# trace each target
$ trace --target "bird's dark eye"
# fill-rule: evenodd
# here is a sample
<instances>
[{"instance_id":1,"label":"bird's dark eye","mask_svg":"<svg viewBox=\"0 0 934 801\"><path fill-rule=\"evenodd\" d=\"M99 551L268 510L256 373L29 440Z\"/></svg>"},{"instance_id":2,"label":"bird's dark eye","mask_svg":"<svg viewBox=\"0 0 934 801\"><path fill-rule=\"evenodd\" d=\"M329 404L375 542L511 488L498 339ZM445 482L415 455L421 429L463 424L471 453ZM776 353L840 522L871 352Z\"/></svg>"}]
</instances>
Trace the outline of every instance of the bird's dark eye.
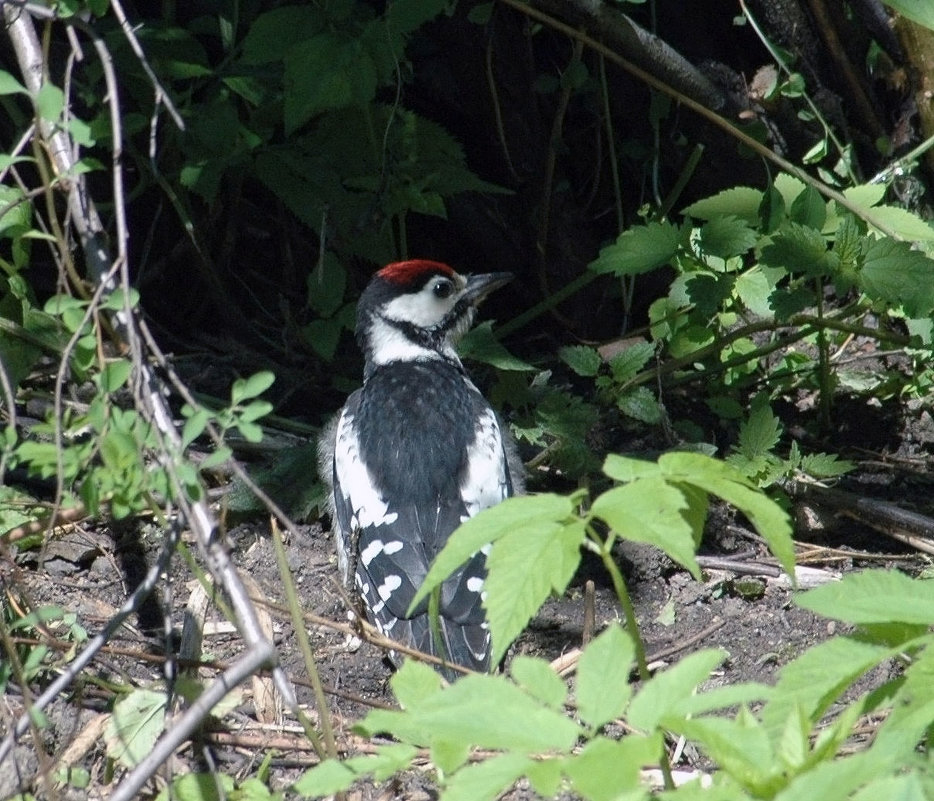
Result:
<instances>
[{"instance_id":1,"label":"bird's dark eye","mask_svg":"<svg viewBox=\"0 0 934 801\"><path fill-rule=\"evenodd\" d=\"M454 287L452 282L446 279L440 279L434 283L432 291L437 298L442 299L450 297L454 290Z\"/></svg>"}]
</instances>

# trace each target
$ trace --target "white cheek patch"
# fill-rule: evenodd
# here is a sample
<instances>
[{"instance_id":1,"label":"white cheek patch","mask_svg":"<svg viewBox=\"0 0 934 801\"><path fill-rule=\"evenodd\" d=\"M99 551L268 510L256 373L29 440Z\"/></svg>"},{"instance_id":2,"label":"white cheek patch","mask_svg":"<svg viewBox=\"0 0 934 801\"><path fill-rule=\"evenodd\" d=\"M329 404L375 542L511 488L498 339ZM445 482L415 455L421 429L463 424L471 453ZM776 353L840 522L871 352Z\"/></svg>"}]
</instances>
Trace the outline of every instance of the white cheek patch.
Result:
<instances>
[{"instance_id":1,"label":"white cheek patch","mask_svg":"<svg viewBox=\"0 0 934 801\"><path fill-rule=\"evenodd\" d=\"M348 498L352 511L352 522L355 528L365 528L393 523L398 519L398 513L389 513L387 503L380 494L360 455L359 441L352 427L353 415L343 414L339 422L336 436L335 459L335 469L342 493Z\"/></svg>"}]
</instances>

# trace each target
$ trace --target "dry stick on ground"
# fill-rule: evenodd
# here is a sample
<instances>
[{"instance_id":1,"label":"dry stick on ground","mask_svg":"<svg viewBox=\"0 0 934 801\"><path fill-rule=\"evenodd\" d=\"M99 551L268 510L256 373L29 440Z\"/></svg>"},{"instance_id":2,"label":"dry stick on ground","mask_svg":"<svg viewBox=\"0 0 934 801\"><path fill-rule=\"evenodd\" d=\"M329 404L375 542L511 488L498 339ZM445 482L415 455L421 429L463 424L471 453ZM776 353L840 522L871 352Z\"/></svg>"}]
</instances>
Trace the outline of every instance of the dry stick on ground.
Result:
<instances>
[{"instance_id":1,"label":"dry stick on ground","mask_svg":"<svg viewBox=\"0 0 934 801\"><path fill-rule=\"evenodd\" d=\"M254 609L222 542L216 537L217 523L205 500L191 502L173 466L181 457L180 438L165 400L164 387L147 364L135 314L128 306L115 316L121 333L129 344L134 366L134 397L138 410L161 433L164 449L161 457L173 484L173 491L185 520L192 529L215 579L228 595L247 649L243 657L207 688L197 702L165 734L147 758L131 772L111 796L114 801L127 801L135 795L155 770L194 730L213 704L229 691L232 682L239 682L258 669L273 666L273 677L287 707L297 709L295 694L283 671L276 667L277 650L262 634ZM82 176L75 177L67 187L71 222L78 234L93 279L98 283L117 272L128 299L130 285L126 254L127 235L121 165L121 136L118 88L110 56L102 41L89 28L81 26L93 41L105 75L114 144L112 168L118 256L114 263L110 257L105 231ZM41 88L44 65L43 53L28 9L4 2L3 9L8 35L13 45L27 89L34 99ZM40 134L47 145L58 175L71 175L76 162L69 135L40 119ZM94 656L90 646L35 704L39 710L50 702ZM155 580L140 586L124 607L127 616L155 586ZM9 753L15 739L24 731L18 724L0 747L0 760ZM108 626L94 641L99 647L114 627Z\"/></svg>"}]
</instances>

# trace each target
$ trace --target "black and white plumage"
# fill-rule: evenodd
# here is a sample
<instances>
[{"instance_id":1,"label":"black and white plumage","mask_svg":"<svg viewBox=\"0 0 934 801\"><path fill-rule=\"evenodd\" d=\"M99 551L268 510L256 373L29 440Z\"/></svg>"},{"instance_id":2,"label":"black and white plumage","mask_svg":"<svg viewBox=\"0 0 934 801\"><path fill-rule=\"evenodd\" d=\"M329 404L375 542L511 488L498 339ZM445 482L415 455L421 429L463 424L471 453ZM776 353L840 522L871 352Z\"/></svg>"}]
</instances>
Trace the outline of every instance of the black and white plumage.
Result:
<instances>
[{"instance_id":1,"label":"black and white plumage","mask_svg":"<svg viewBox=\"0 0 934 801\"><path fill-rule=\"evenodd\" d=\"M357 313L357 339L365 354L364 385L350 396L322 443L322 474L332 486L333 520L340 569L346 584L355 583L369 618L387 637L475 670L489 670L490 640L481 605L485 554L478 553L441 586L438 629L433 633L426 601L408 616L408 607L434 559L460 522L513 494L521 480L521 465L493 410L468 377L453 347L471 326L480 300L513 277L507 273L461 276L442 263L418 260L391 264L377 273L360 298Z\"/></svg>"}]
</instances>

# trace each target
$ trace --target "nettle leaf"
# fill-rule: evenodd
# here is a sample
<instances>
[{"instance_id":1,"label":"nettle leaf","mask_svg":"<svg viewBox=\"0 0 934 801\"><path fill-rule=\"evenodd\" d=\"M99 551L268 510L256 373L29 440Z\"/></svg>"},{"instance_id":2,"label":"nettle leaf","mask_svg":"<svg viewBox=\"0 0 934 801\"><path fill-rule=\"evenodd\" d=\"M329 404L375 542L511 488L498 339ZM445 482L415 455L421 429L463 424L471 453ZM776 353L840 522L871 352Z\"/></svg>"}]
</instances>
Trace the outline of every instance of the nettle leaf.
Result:
<instances>
[{"instance_id":1,"label":"nettle leaf","mask_svg":"<svg viewBox=\"0 0 934 801\"><path fill-rule=\"evenodd\" d=\"M761 190L739 186L724 190L713 196L696 201L682 210L681 214L703 220L709 220L726 215L734 215L754 226L759 221L759 209L763 194Z\"/></svg>"},{"instance_id":2,"label":"nettle leaf","mask_svg":"<svg viewBox=\"0 0 934 801\"><path fill-rule=\"evenodd\" d=\"M631 696L630 675L635 659L635 649L631 638L618 623L612 622L608 628L587 645L580 657L575 688L575 699L579 718L593 730L597 730L606 723L622 715Z\"/></svg>"},{"instance_id":3,"label":"nettle leaf","mask_svg":"<svg viewBox=\"0 0 934 801\"><path fill-rule=\"evenodd\" d=\"M836 233L833 249L839 260L835 280L841 289L846 289L856 283L862 250L862 240L863 236L855 216L851 214L846 214L841 217Z\"/></svg>"},{"instance_id":4,"label":"nettle leaf","mask_svg":"<svg viewBox=\"0 0 934 801\"><path fill-rule=\"evenodd\" d=\"M754 246L758 238L756 231L750 226L749 222L735 215L725 215L712 218L699 229L699 245L704 254L725 259L744 254Z\"/></svg>"},{"instance_id":5,"label":"nettle leaf","mask_svg":"<svg viewBox=\"0 0 934 801\"><path fill-rule=\"evenodd\" d=\"M773 183L764 191L758 210L758 219L765 232L770 233L778 229L785 220L786 203L782 194Z\"/></svg>"},{"instance_id":6,"label":"nettle leaf","mask_svg":"<svg viewBox=\"0 0 934 801\"><path fill-rule=\"evenodd\" d=\"M617 406L626 415L641 422L651 425L656 425L662 420L662 412L660 404L651 390L645 386L640 386L623 395L617 399Z\"/></svg>"},{"instance_id":7,"label":"nettle leaf","mask_svg":"<svg viewBox=\"0 0 934 801\"><path fill-rule=\"evenodd\" d=\"M860 288L871 298L902 306L909 317L920 318L929 315L934 307L934 262L922 253L913 249L909 243L885 238L881 239L864 239L863 244L863 266L858 275Z\"/></svg>"},{"instance_id":8,"label":"nettle leaf","mask_svg":"<svg viewBox=\"0 0 934 801\"><path fill-rule=\"evenodd\" d=\"M897 622L929 626L934 624L934 581L913 579L896 570L867 570L849 574L841 580L814 589L796 598L798 605L822 615L854 624L865 624Z\"/></svg>"},{"instance_id":9,"label":"nettle leaf","mask_svg":"<svg viewBox=\"0 0 934 801\"><path fill-rule=\"evenodd\" d=\"M679 227L667 222L652 222L642 226L634 226L621 233L615 243L603 248L595 261L589 265L589 269L599 273L613 273L618 276L641 274L668 263L678 252L681 242L681 231Z\"/></svg>"},{"instance_id":10,"label":"nettle leaf","mask_svg":"<svg viewBox=\"0 0 934 801\"><path fill-rule=\"evenodd\" d=\"M655 344L650 342L638 342L614 355L609 362L610 371L615 381L621 384L629 381L637 375L655 355Z\"/></svg>"},{"instance_id":11,"label":"nettle leaf","mask_svg":"<svg viewBox=\"0 0 934 801\"><path fill-rule=\"evenodd\" d=\"M600 355L594 348L582 345L561 347L558 354L562 361L576 373L581 376L592 377L598 374L602 361Z\"/></svg>"},{"instance_id":12,"label":"nettle leaf","mask_svg":"<svg viewBox=\"0 0 934 801\"><path fill-rule=\"evenodd\" d=\"M660 477L637 478L628 484L611 489L596 498L591 508L592 513L603 520L617 533L625 539L655 545L688 570L699 581L701 574L695 555L696 543L694 528L685 514L691 506L682 490Z\"/></svg>"},{"instance_id":13,"label":"nettle leaf","mask_svg":"<svg viewBox=\"0 0 934 801\"><path fill-rule=\"evenodd\" d=\"M792 273L803 273L808 275L817 276L828 274L837 261L837 257L827 250L827 242L818 230L798 223L790 222L772 236L772 241L762 249L761 261L770 267L781 267Z\"/></svg>"},{"instance_id":14,"label":"nettle leaf","mask_svg":"<svg viewBox=\"0 0 934 801\"><path fill-rule=\"evenodd\" d=\"M772 411L767 402L754 402L752 410L748 418L740 427L736 449L739 453L751 460L756 460L769 454L778 442L782 432L782 427L779 419Z\"/></svg>"}]
</instances>

